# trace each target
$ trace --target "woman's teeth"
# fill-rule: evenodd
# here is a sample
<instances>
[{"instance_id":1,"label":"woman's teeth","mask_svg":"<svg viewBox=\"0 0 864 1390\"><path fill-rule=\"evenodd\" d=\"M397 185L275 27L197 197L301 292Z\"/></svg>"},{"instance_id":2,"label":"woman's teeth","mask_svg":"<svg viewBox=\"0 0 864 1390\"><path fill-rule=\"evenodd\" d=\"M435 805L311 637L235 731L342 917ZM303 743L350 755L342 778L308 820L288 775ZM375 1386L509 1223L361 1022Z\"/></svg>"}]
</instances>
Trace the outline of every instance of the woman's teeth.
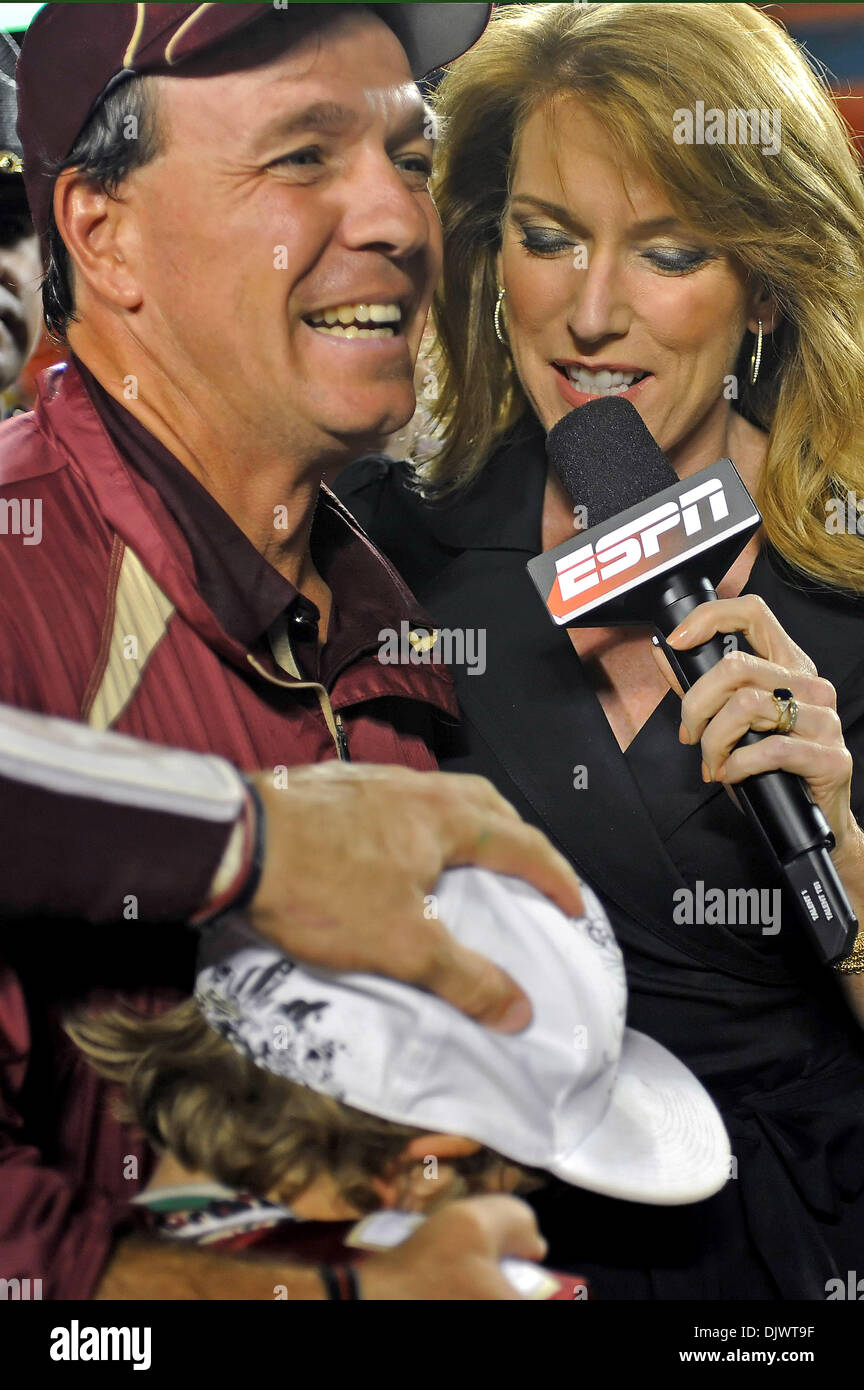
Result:
<instances>
[{"instance_id":1,"label":"woman's teeth","mask_svg":"<svg viewBox=\"0 0 864 1390\"><path fill-rule=\"evenodd\" d=\"M643 372L628 373L620 371L610 371L605 369L594 372L585 368L570 365L564 368L566 374L571 383L581 392L588 395L613 395L624 394L636 382L643 379L648 373Z\"/></svg>"},{"instance_id":2,"label":"woman's teeth","mask_svg":"<svg viewBox=\"0 0 864 1390\"><path fill-rule=\"evenodd\" d=\"M345 338L391 338L398 334L401 320L401 308L396 304L361 303L357 304L335 306L307 318L306 322L317 331Z\"/></svg>"}]
</instances>

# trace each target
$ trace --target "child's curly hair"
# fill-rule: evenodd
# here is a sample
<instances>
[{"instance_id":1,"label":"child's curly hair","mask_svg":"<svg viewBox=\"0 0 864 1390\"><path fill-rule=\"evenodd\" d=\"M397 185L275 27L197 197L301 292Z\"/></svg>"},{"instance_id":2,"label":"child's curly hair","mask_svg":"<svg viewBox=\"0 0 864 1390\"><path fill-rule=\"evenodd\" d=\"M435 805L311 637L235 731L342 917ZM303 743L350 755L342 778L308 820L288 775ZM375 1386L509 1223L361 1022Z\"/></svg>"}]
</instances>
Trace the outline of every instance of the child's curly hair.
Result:
<instances>
[{"instance_id":1,"label":"child's curly hair","mask_svg":"<svg viewBox=\"0 0 864 1390\"><path fill-rule=\"evenodd\" d=\"M275 1195L288 1206L321 1174L329 1175L343 1199L362 1214L381 1207L372 1179L392 1177L406 1144L425 1131L378 1118L263 1069L233 1047L206 1022L193 998L158 1016L146 1017L120 1011L72 1013L64 1028L100 1076L123 1087L126 1096L118 1105L120 1119L137 1123L155 1145L172 1153L186 1168L203 1171L233 1189L261 1195ZM489 1190L510 1162L485 1147L474 1155L446 1160L456 1176L437 1193L438 1201ZM526 1174L521 1191L538 1185Z\"/></svg>"}]
</instances>

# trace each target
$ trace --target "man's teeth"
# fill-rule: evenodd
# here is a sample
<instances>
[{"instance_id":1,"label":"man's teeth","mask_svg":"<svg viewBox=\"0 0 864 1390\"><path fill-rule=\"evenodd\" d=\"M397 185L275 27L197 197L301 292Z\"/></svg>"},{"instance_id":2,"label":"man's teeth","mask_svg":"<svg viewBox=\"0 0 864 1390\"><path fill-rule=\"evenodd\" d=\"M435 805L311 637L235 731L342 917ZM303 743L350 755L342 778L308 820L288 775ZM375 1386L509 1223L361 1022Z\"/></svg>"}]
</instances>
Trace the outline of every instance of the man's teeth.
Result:
<instances>
[{"instance_id":1,"label":"man's teeth","mask_svg":"<svg viewBox=\"0 0 864 1390\"><path fill-rule=\"evenodd\" d=\"M592 395L612 395L623 394L637 381L642 379L648 373L640 372L627 373L619 371L611 372L605 369L594 372L582 367L569 365L565 369L569 380L582 393Z\"/></svg>"},{"instance_id":2,"label":"man's teeth","mask_svg":"<svg viewBox=\"0 0 864 1390\"><path fill-rule=\"evenodd\" d=\"M398 333L401 321L401 310L398 304L368 303L334 306L308 318L307 322L318 331L345 338L391 338Z\"/></svg>"}]
</instances>

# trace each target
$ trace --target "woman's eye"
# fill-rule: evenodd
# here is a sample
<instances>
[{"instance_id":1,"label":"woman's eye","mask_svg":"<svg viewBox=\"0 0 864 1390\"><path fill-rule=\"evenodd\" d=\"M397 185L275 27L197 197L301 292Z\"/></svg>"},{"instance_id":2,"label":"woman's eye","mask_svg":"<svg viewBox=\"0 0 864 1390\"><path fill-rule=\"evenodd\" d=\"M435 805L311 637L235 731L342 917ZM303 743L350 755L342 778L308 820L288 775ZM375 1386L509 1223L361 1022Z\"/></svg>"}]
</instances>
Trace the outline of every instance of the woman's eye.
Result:
<instances>
[{"instance_id":1,"label":"woman's eye","mask_svg":"<svg viewBox=\"0 0 864 1390\"><path fill-rule=\"evenodd\" d=\"M656 249L643 253L645 259L662 271L673 273L684 273L694 270L708 261L712 256L706 251L675 249Z\"/></svg>"},{"instance_id":2,"label":"woman's eye","mask_svg":"<svg viewBox=\"0 0 864 1390\"><path fill-rule=\"evenodd\" d=\"M572 248L573 242L557 232L525 227L520 241L521 245L532 254L541 255L553 255Z\"/></svg>"}]
</instances>

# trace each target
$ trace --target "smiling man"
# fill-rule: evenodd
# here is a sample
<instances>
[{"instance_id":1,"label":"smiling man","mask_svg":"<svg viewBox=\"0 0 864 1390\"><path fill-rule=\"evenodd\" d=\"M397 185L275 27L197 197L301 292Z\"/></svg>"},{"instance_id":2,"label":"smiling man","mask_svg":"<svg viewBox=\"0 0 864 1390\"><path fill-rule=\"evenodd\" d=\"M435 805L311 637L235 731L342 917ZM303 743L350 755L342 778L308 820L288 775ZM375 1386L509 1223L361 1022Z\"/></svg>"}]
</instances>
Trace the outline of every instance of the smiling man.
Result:
<instances>
[{"instance_id":1,"label":"smiling man","mask_svg":"<svg viewBox=\"0 0 864 1390\"><path fill-rule=\"evenodd\" d=\"M467 49L488 20L488 5L59 5L42 10L26 36L17 74L25 181L47 268L43 296L46 321L70 346L71 361L44 374L36 410L7 423L0 434L0 495L9 502L41 501L44 519L40 546L9 534L0 547L0 697L13 705L225 758L244 771L272 770L275 787L293 788L301 853L290 891L293 917L326 942L337 928L398 943L414 929L415 955L393 971L436 987L417 944L424 899L445 863L475 862L527 877L575 912L578 884L554 850L481 780L418 775L434 771L440 730L456 713L451 679L438 666L384 666L377 660L380 628L430 625L422 609L319 479L407 421L414 409L413 367L440 261L440 229L426 184L431 155L424 105L413 79ZM4 1196L0 1219L1 1276L43 1278L48 1297L272 1297L275 1270L192 1264L147 1248L112 1245L149 1162L139 1140L118 1122L58 1029L64 1007L97 997L155 1011L192 985L193 935L158 924L160 865L153 855L153 890L144 871L97 918L120 926L4 929L8 1075L0 1124ZM228 846L219 885L199 884L202 920L242 898L255 843L253 815ZM310 790L308 764L323 761L338 775ZM494 1278L498 1245L484 1235Z\"/></svg>"},{"instance_id":2,"label":"smiling man","mask_svg":"<svg viewBox=\"0 0 864 1390\"><path fill-rule=\"evenodd\" d=\"M322 472L405 421L413 409L413 366L440 263L440 227L426 187L432 151L424 106L397 34L365 7L291 5L180 60L207 14L150 42L172 67L117 84L100 109L110 154L125 172L119 194L92 177L102 151L73 150L55 181L51 162L26 180L38 218L53 183L52 288L64 260L74 266L48 313L67 338L100 417L140 424L204 487L264 558L320 608L319 638L326 639L331 595L307 545ZM26 46L21 127L26 142L44 114L28 103ZM133 62L147 35L132 36L127 61ZM103 396L123 404L119 414Z\"/></svg>"}]
</instances>

